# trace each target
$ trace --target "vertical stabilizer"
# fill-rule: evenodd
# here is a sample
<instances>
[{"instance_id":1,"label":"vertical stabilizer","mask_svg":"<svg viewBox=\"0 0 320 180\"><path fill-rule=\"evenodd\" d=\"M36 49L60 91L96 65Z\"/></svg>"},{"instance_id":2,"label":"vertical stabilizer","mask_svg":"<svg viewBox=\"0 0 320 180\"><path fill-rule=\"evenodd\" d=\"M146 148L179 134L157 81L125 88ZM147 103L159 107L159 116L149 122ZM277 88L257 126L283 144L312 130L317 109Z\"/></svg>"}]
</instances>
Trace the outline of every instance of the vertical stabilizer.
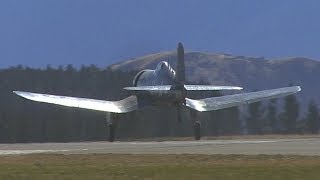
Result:
<instances>
[{"instance_id":1,"label":"vertical stabilizer","mask_svg":"<svg viewBox=\"0 0 320 180\"><path fill-rule=\"evenodd\" d=\"M171 89L182 89L184 88L185 80L185 72L184 55L184 49L182 43L178 43L177 52L177 61L176 74L174 83L172 87L174 87Z\"/></svg>"},{"instance_id":2,"label":"vertical stabilizer","mask_svg":"<svg viewBox=\"0 0 320 180\"><path fill-rule=\"evenodd\" d=\"M176 77L178 78L176 78L179 83L184 84L185 84L185 72L184 55L184 49L182 43L180 43L178 44L177 53L177 72Z\"/></svg>"}]
</instances>

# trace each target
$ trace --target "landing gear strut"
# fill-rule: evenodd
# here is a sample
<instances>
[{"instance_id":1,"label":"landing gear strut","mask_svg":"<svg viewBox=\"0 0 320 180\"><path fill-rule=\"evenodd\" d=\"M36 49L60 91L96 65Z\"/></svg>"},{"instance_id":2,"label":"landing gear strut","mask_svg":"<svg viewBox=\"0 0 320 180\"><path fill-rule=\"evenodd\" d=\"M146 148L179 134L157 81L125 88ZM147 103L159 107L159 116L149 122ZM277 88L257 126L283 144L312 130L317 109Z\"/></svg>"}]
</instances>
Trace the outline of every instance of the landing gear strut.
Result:
<instances>
[{"instance_id":1,"label":"landing gear strut","mask_svg":"<svg viewBox=\"0 0 320 180\"><path fill-rule=\"evenodd\" d=\"M116 122L117 118L118 120L118 115L114 113L107 113L106 117L107 123L109 130L109 135L108 140L109 142L113 142L115 139Z\"/></svg>"},{"instance_id":2,"label":"landing gear strut","mask_svg":"<svg viewBox=\"0 0 320 180\"><path fill-rule=\"evenodd\" d=\"M191 119L193 123L194 132L194 136L195 140L200 140L201 136L201 125L200 121L197 120L196 115L197 117L197 112L193 110L190 110Z\"/></svg>"}]
</instances>

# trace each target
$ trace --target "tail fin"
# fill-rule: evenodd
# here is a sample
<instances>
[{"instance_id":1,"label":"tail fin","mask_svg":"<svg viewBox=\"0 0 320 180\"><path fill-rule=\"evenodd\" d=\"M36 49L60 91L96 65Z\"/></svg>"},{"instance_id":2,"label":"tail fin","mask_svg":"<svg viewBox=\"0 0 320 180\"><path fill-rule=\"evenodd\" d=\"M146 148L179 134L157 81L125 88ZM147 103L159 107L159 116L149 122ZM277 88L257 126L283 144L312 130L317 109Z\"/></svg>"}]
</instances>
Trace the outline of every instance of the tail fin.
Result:
<instances>
[{"instance_id":1,"label":"tail fin","mask_svg":"<svg viewBox=\"0 0 320 180\"><path fill-rule=\"evenodd\" d=\"M182 42L178 43L177 52L177 61L176 74L174 83L171 89L175 89L175 90L179 89L183 89L184 88L185 80L185 72L184 55L184 49L182 43L180 43Z\"/></svg>"}]
</instances>

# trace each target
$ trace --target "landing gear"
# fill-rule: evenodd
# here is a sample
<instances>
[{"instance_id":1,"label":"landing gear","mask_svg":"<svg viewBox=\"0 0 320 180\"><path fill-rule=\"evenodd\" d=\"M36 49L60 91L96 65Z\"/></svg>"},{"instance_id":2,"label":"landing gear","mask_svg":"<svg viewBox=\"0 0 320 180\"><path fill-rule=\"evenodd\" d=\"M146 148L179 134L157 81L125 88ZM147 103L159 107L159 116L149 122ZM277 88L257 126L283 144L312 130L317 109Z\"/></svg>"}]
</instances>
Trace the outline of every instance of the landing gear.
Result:
<instances>
[{"instance_id":1,"label":"landing gear","mask_svg":"<svg viewBox=\"0 0 320 180\"><path fill-rule=\"evenodd\" d=\"M196 115L197 117L197 112L193 110L190 110L190 113L191 119L193 123L194 132L194 136L195 140L200 140L201 136L201 124L199 120L198 122Z\"/></svg>"},{"instance_id":2,"label":"landing gear","mask_svg":"<svg viewBox=\"0 0 320 180\"><path fill-rule=\"evenodd\" d=\"M118 115L114 113L107 113L106 116L107 125L109 129L109 134L108 141L110 142L114 142L115 138L116 122L118 118Z\"/></svg>"}]
</instances>

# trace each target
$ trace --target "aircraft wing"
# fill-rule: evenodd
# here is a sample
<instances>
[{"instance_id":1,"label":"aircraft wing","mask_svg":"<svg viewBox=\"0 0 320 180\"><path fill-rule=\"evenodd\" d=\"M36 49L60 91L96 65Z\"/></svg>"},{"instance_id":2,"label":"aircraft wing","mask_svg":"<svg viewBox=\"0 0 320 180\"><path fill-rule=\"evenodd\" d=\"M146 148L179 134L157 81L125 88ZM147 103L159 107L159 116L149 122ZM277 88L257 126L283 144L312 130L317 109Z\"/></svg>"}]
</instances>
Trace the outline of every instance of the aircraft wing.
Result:
<instances>
[{"instance_id":1,"label":"aircraft wing","mask_svg":"<svg viewBox=\"0 0 320 180\"><path fill-rule=\"evenodd\" d=\"M300 91L302 89L298 86L293 86L295 87L289 87L274 89L255 92L245 93L240 94L228 95L225 96L208 98L197 100L190 99L186 98L186 106L187 106L198 111L206 111L217 110L227 108L244 104L247 104L263 100L275 98L288 95L293 94Z\"/></svg>"},{"instance_id":2,"label":"aircraft wing","mask_svg":"<svg viewBox=\"0 0 320 180\"><path fill-rule=\"evenodd\" d=\"M138 108L138 104L136 96L130 96L122 100L118 101L108 101L91 99L83 98L72 97L60 96L45 94L32 93L28 92L14 91L14 93L20 96L30 100L47 103L60 105L69 107L73 107L92 110L107 112L122 113L129 112L137 109Z\"/></svg>"},{"instance_id":3,"label":"aircraft wing","mask_svg":"<svg viewBox=\"0 0 320 180\"><path fill-rule=\"evenodd\" d=\"M185 85L183 86L187 89L185 90L195 91L199 91L224 90L239 90L243 89L242 87L232 86L222 86L204 85ZM162 85L158 86L143 86L131 87L127 87L123 88L126 90L137 91L169 91L171 87L171 85Z\"/></svg>"}]
</instances>

